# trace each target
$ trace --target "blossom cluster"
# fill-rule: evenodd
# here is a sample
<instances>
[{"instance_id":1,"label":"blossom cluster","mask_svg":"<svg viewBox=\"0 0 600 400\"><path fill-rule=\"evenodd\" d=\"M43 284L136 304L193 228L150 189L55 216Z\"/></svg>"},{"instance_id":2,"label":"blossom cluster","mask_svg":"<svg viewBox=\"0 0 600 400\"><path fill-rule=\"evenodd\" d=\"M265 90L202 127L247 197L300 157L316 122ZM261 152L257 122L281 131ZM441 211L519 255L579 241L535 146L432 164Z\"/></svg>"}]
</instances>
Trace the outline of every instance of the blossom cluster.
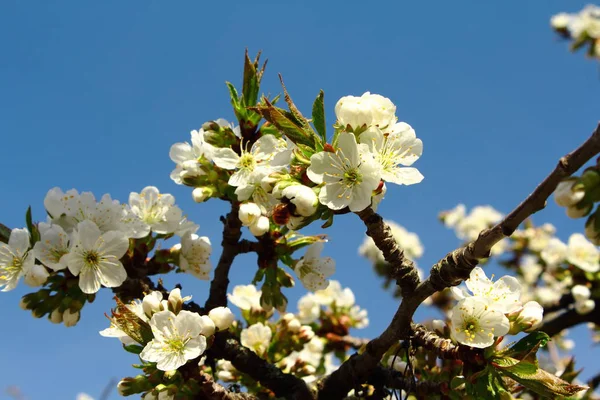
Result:
<instances>
[{"instance_id":1,"label":"blossom cluster","mask_svg":"<svg viewBox=\"0 0 600 400\"><path fill-rule=\"evenodd\" d=\"M324 212L321 204L332 210L340 210L347 207L352 211L360 211L372 204L374 195L382 194L384 182L409 185L420 182L423 178L417 169L410 167L422 154L422 143L408 123L397 122L394 104L386 97L365 92L361 97L347 96L339 100L335 108L337 118L336 131L333 145L321 142L315 144L313 148L299 147L292 138L282 136L279 131L258 130L258 137L246 138L241 130L222 119L204 124L202 128L191 132L191 143L177 143L172 146L170 154L176 166L170 177L177 183L194 186L193 196L196 201L204 201L211 197L227 196L227 187L233 188L233 199L244 203L240 209L240 218L255 236L261 236L269 230L269 222L275 225L285 225L290 229L298 229L315 219L315 214Z\"/></svg>"},{"instance_id":2,"label":"blossom cluster","mask_svg":"<svg viewBox=\"0 0 600 400\"><path fill-rule=\"evenodd\" d=\"M600 58L600 7L593 5L588 5L577 13L561 13L554 15L551 19L551 26L560 34L565 37L573 40L572 47L573 50L588 45L588 55Z\"/></svg>"},{"instance_id":3,"label":"blossom cluster","mask_svg":"<svg viewBox=\"0 0 600 400\"><path fill-rule=\"evenodd\" d=\"M494 282L488 278L480 267L475 267L465 282L469 292L463 289L453 288L453 293L459 301L451 312L450 332L453 339L462 344L477 348L485 348L494 344L496 338L510 333L515 334L521 331L529 332L533 330L541 323L543 315L543 309L541 305L533 300L523 304L521 300L521 285L515 277L505 276Z\"/></svg>"},{"instance_id":4,"label":"blossom cluster","mask_svg":"<svg viewBox=\"0 0 600 400\"><path fill-rule=\"evenodd\" d=\"M46 289L25 296L21 302L24 309L31 309L37 318L47 313L51 322L74 326L79 319L82 302L93 300L93 296L102 287L117 288L128 278L124 263L128 253L137 241L148 243L159 238L167 238L175 234L182 237L182 255L179 260L170 260L193 273L200 269L206 276L210 270L209 256L211 251L209 238L199 238L195 233L199 227L187 219L171 194L161 194L156 187L148 186L139 193L131 192L128 203L123 204L106 194L98 201L91 192L80 193L74 189L64 192L58 188L51 189L43 201L48 216L45 222L34 224L28 221L28 227L11 231L8 243L0 243L0 286L4 292L14 289L22 277L29 286L37 287L47 285ZM199 258L198 241L203 249ZM73 282L78 287L79 291L72 290Z\"/></svg>"},{"instance_id":5,"label":"blossom cluster","mask_svg":"<svg viewBox=\"0 0 600 400\"><path fill-rule=\"evenodd\" d=\"M212 336L217 332L229 330L235 318L232 312L227 307L218 307L211 310L208 315L203 315L183 309L184 303L191 300L191 296L182 297L180 289L171 290L166 300L161 292L157 291L150 292L141 300L134 301L128 304L119 304L112 314L110 327L100 332L101 336L118 338L123 344L137 353L150 372L154 368L172 375L190 361L200 362L200 358L210 345ZM163 384L146 393L143 398L173 399L176 392L175 387L167 388ZM145 386L136 385L126 378L118 386L121 395L137 394L140 387L149 389Z\"/></svg>"},{"instance_id":6,"label":"blossom cluster","mask_svg":"<svg viewBox=\"0 0 600 400\"><path fill-rule=\"evenodd\" d=\"M250 349L260 356L270 361L277 361L277 365L285 371L300 376L309 383L315 382L322 374L323 368L328 374L336 368L333 358L333 351L349 349L342 341L351 328L365 328L368 324L367 312L355 304L355 297L350 288L343 288L339 282L332 280L326 289L306 294L298 300L298 313L281 313L279 320L273 320L273 311L264 310L260 304L261 292L253 285L240 285L233 288L232 293L228 294L228 300L242 310L242 315L247 324L245 328L239 327L241 344ZM217 365L217 375L222 381L231 382L243 380L243 375L227 361L220 361Z\"/></svg>"}]
</instances>

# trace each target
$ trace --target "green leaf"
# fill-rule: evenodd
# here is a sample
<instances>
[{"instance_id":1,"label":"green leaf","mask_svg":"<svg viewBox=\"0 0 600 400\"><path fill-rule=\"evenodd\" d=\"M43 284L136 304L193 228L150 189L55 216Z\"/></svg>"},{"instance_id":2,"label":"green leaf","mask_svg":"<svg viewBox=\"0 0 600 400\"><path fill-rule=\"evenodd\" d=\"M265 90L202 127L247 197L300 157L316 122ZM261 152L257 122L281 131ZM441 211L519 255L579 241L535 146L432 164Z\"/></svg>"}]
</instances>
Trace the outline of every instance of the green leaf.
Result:
<instances>
[{"instance_id":1,"label":"green leaf","mask_svg":"<svg viewBox=\"0 0 600 400\"><path fill-rule=\"evenodd\" d=\"M35 226L32 220L32 215L31 206L29 206L26 212L26 217L25 215L27 229L30 233L30 243L32 247L33 247L36 242L40 240L40 234L38 229L36 225Z\"/></svg>"},{"instance_id":2,"label":"green leaf","mask_svg":"<svg viewBox=\"0 0 600 400\"><path fill-rule=\"evenodd\" d=\"M539 368L535 364L523 361L516 365L508 368L497 370L502 374L516 381L526 388L540 395L553 398L557 395L564 396L571 396L587 388L571 384L552 374Z\"/></svg>"},{"instance_id":3,"label":"green leaf","mask_svg":"<svg viewBox=\"0 0 600 400\"><path fill-rule=\"evenodd\" d=\"M11 229L0 223L0 242L7 243L10 237Z\"/></svg>"},{"instance_id":4,"label":"green leaf","mask_svg":"<svg viewBox=\"0 0 600 400\"><path fill-rule=\"evenodd\" d=\"M303 144L312 147L314 147L313 135L305 131L298 121L293 119L293 115L287 111L274 106L266 99L264 101L266 105L264 105L249 108L258 113L266 120L277 127L280 132L287 136L290 140L296 144Z\"/></svg>"},{"instance_id":5,"label":"green leaf","mask_svg":"<svg viewBox=\"0 0 600 400\"><path fill-rule=\"evenodd\" d=\"M257 69L260 56L260 51L253 63L248 56L248 52L246 49L245 56L242 93L244 104L247 107L256 105L260 86L261 75L264 70L260 71Z\"/></svg>"},{"instance_id":6,"label":"green leaf","mask_svg":"<svg viewBox=\"0 0 600 400\"><path fill-rule=\"evenodd\" d=\"M135 354L139 354L143 351L144 347L139 345L132 344L130 345L123 345L124 350L125 350L130 353Z\"/></svg>"},{"instance_id":7,"label":"green leaf","mask_svg":"<svg viewBox=\"0 0 600 400\"><path fill-rule=\"evenodd\" d=\"M321 89L319 93L313 104L312 113L312 122L316 130L319 134L321 138L323 144L327 142L326 131L326 126L324 106L324 93Z\"/></svg>"},{"instance_id":8,"label":"green leaf","mask_svg":"<svg viewBox=\"0 0 600 400\"><path fill-rule=\"evenodd\" d=\"M510 357L515 358L519 360L523 360L529 357L532 353L535 354L539 347L544 347L550 338L546 333L542 332L532 332L517 342L507 350L504 354Z\"/></svg>"},{"instance_id":9,"label":"green leaf","mask_svg":"<svg viewBox=\"0 0 600 400\"><path fill-rule=\"evenodd\" d=\"M265 269L263 268L259 268L256 273L251 283L255 285L263 280L265 273Z\"/></svg>"}]
</instances>

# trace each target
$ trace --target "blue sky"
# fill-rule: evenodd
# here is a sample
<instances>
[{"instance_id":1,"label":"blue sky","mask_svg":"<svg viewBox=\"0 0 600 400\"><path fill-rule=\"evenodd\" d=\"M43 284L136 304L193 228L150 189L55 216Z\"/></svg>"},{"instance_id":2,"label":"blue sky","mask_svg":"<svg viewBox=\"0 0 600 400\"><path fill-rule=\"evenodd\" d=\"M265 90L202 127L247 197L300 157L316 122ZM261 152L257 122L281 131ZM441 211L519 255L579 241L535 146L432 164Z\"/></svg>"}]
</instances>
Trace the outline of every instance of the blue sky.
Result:
<instances>
[{"instance_id":1,"label":"blue sky","mask_svg":"<svg viewBox=\"0 0 600 400\"><path fill-rule=\"evenodd\" d=\"M553 168L557 159L588 137L598 120L599 64L571 53L549 28L549 17L559 11L578 11L587 2L573 1L513 2L385 2L368 6L363 2L191 2L130 1L78 2L6 1L0 14L0 39L3 60L0 64L0 120L3 168L0 222L12 227L23 226L25 209L31 204L36 219L44 219L43 198L52 186L110 195L125 202L129 194L151 184L176 196L179 205L201 226L200 233L219 243L220 224L215 216L226 211L216 200L199 206L192 202L189 188L177 186L168 177L173 166L167 154L172 143L188 140L190 130L199 128L203 122L221 117L233 119L224 81L240 84L244 49L261 50L269 60L263 91L279 93L277 73L281 72L297 105L308 112L319 89L324 89L329 125L334 122L333 107L340 96L368 91L385 95L396 104L399 118L411 124L424 143L424 153L416 165L426 178L419 186L391 188L379 211L419 235L427 251L418 264L426 269L458 244L458 240L436 220L438 212L462 202L470 207L487 203L507 213ZM70 399L83 390L97 397L110 379L136 374L129 365L137 360L121 350L118 342L96 334L108 324L103 315L113 305L106 290L86 309L78 327L69 329L36 319L18 308L19 298L29 290L22 285L13 292L0 294L1 341L0 388L17 384L30 399ZM335 221L325 253L337 260L336 278L354 290L359 304L370 311L371 326L359 334L372 337L385 327L397 305L372 274L368 262L355 255L365 230L356 216L347 215ZM562 239L582 228L582 221L571 221L552 203L534 221L555 223ZM576 331L576 353L587 377L593 373L597 349L590 350L587 331ZM164 278L168 286L181 281L184 291L202 302L208 291L208 283L179 275ZM253 258L248 255L233 266L233 283L247 282L253 273ZM290 298L296 300L302 291L293 289Z\"/></svg>"}]
</instances>

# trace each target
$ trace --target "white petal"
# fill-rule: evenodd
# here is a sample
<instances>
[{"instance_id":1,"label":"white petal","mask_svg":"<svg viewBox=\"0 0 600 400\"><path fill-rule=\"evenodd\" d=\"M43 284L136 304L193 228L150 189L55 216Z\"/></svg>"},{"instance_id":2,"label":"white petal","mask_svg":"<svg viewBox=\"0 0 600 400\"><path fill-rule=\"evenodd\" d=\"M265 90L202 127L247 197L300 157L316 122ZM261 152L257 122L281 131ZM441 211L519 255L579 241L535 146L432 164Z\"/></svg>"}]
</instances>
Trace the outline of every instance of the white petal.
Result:
<instances>
[{"instance_id":1,"label":"white petal","mask_svg":"<svg viewBox=\"0 0 600 400\"><path fill-rule=\"evenodd\" d=\"M238 154L234 152L231 148L219 148L215 150L213 156L213 160L216 165L221 168L229 170L235 169L240 158Z\"/></svg>"}]
</instances>

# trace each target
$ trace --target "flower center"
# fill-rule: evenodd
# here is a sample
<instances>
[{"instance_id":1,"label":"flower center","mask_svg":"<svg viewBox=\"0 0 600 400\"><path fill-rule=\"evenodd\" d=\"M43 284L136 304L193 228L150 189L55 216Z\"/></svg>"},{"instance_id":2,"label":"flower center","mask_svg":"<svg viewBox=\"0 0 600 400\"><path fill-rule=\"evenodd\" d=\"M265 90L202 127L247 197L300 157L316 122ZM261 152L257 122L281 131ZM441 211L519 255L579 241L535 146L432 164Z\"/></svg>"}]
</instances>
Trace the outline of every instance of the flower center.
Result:
<instances>
[{"instance_id":1,"label":"flower center","mask_svg":"<svg viewBox=\"0 0 600 400\"><path fill-rule=\"evenodd\" d=\"M13 257L11 264L9 264L4 268L0 270L2 273L0 276L0 281L7 281L18 275L21 271L23 266L23 259L20 257Z\"/></svg>"},{"instance_id":2,"label":"flower center","mask_svg":"<svg viewBox=\"0 0 600 400\"><path fill-rule=\"evenodd\" d=\"M479 329L479 325L477 320L473 318L471 318L463 321L463 331L465 334L467 338L467 340L472 341L475 339L475 335L476 333Z\"/></svg>"},{"instance_id":3,"label":"flower center","mask_svg":"<svg viewBox=\"0 0 600 400\"><path fill-rule=\"evenodd\" d=\"M170 351L178 353L182 353L184 351L185 347L187 341L185 341L181 338L175 338L173 339L169 339L165 341L165 343L168 347Z\"/></svg>"},{"instance_id":4,"label":"flower center","mask_svg":"<svg viewBox=\"0 0 600 400\"><path fill-rule=\"evenodd\" d=\"M241 156L239 160L239 167L240 169L244 169L249 171L253 171L256 165L256 161L254 157L251 153L245 152L241 155Z\"/></svg>"},{"instance_id":5,"label":"flower center","mask_svg":"<svg viewBox=\"0 0 600 400\"><path fill-rule=\"evenodd\" d=\"M359 168L352 168L345 171L343 180L345 185L348 187L352 187L357 185L361 183L362 181L362 175L358 169Z\"/></svg>"},{"instance_id":6,"label":"flower center","mask_svg":"<svg viewBox=\"0 0 600 400\"><path fill-rule=\"evenodd\" d=\"M100 258L100 257L97 252L92 251L88 251L84 253L83 257L86 264L90 266L95 267L99 264Z\"/></svg>"}]
</instances>

